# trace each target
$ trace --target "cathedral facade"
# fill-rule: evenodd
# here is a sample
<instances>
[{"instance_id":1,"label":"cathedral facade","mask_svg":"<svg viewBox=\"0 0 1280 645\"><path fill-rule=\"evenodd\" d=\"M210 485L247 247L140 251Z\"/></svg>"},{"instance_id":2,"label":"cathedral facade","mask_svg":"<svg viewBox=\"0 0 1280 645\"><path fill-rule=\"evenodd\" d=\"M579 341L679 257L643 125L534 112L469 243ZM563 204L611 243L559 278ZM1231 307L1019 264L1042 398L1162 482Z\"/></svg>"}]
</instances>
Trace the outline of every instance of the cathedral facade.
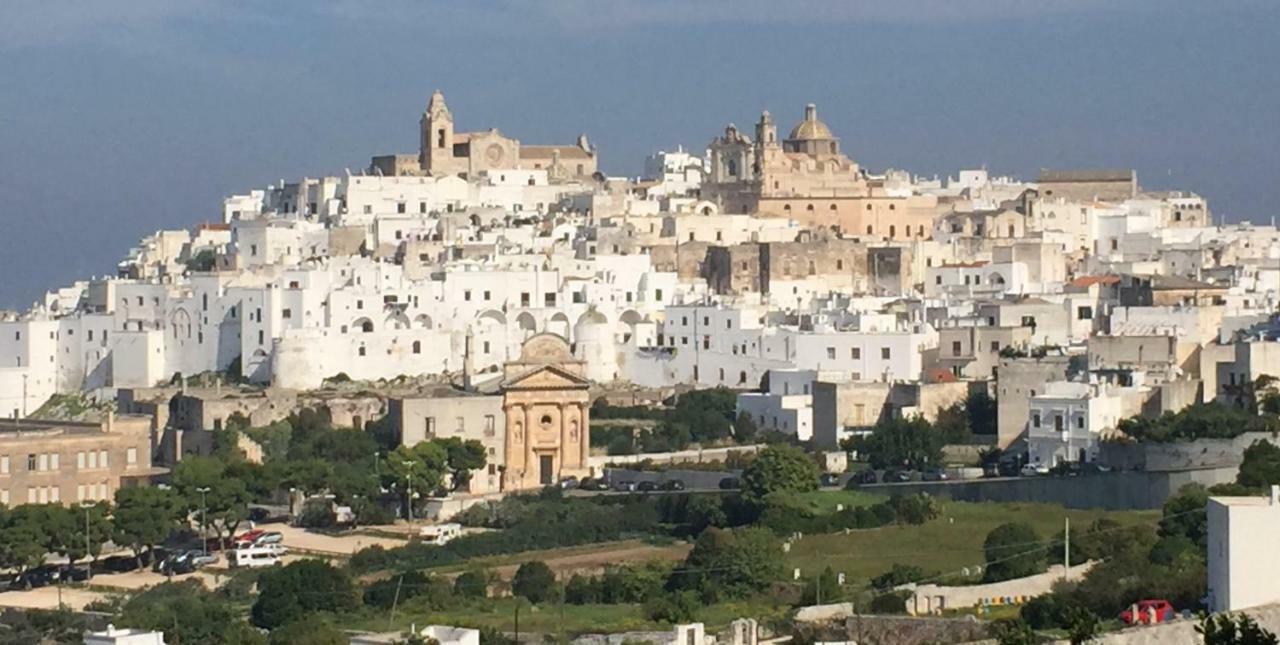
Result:
<instances>
[{"instance_id":1,"label":"cathedral facade","mask_svg":"<svg viewBox=\"0 0 1280 645\"><path fill-rule=\"evenodd\" d=\"M520 141L506 136L496 129L468 132L455 131L453 116L439 90L433 93L419 124L419 151L417 155L390 155L374 157L370 169L385 175L412 175L476 177L484 173L505 170L546 170L549 182L590 180L598 171L597 151L582 134L574 144L556 145L522 145Z\"/></svg>"},{"instance_id":2,"label":"cathedral facade","mask_svg":"<svg viewBox=\"0 0 1280 645\"><path fill-rule=\"evenodd\" d=\"M785 139L780 139L772 115L765 110L755 126L754 140L731 124L709 144L711 172L702 189L704 197L717 203L723 212L792 218L807 227L831 229L843 235L896 240L923 239L931 234L932 221L938 207L936 198L894 190L882 179L869 178L855 161L841 151L839 140L818 116L815 104L806 105L803 119L792 128Z\"/></svg>"}]
</instances>

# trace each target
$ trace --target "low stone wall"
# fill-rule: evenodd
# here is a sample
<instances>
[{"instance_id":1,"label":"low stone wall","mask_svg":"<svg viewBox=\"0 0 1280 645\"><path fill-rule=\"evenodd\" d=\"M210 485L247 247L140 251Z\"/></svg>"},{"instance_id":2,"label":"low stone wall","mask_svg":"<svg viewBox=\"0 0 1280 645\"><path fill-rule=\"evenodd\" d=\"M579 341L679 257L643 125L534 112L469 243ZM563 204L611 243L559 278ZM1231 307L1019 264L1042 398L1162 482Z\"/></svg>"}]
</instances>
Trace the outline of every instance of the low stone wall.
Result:
<instances>
[{"instance_id":1,"label":"low stone wall","mask_svg":"<svg viewBox=\"0 0 1280 645\"><path fill-rule=\"evenodd\" d=\"M987 625L971 616L959 618L922 618L918 617L854 614L852 605L847 602L834 605L824 605L802 608L797 612L796 623L804 623L816 641L825 642L869 643L892 643L896 645L922 645L932 643L963 643L985 638L987 634Z\"/></svg>"},{"instance_id":2,"label":"low stone wall","mask_svg":"<svg viewBox=\"0 0 1280 645\"><path fill-rule=\"evenodd\" d=\"M1044 573L1000 582L977 585L961 586L922 585L914 587L903 587L912 591L912 596L906 600L906 610L913 615L936 615L947 609L965 608L986 605L1022 604L1031 598L1050 592L1055 581L1064 580L1079 580L1095 564L1090 562L1075 566L1065 573L1063 565L1053 565Z\"/></svg>"},{"instance_id":3,"label":"low stone wall","mask_svg":"<svg viewBox=\"0 0 1280 645\"><path fill-rule=\"evenodd\" d=\"M589 465L596 470L602 469L606 466L612 464L616 465L637 464L646 461L657 464L699 463L724 461L729 455L738 453L753 454L761 450L765 445L733 446L732 447L689 450L663 453L653 453L630 455L593 455L589 457Z\"/></svg>"}]
</instances>

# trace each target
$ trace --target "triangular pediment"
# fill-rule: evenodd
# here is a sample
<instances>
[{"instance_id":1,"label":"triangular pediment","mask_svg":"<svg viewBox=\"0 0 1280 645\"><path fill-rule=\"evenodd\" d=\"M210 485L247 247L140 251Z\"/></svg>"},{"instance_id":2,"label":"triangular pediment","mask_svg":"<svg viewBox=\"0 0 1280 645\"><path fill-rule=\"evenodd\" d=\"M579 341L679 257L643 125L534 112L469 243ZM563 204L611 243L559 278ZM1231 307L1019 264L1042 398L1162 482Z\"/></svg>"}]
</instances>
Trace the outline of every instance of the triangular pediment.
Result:
<instances>
[{"instance_id":1,"label":"triangular pediment","mask_svg":"<svg viewBox=\"0 0 1280 645\"><path fill-rule=\"evenodd\" d=\"M503 386L504 389L581 389L589 386L588 380L557 367L549 365L536 368L506 381Z\"/></svg>"}]
</instances>

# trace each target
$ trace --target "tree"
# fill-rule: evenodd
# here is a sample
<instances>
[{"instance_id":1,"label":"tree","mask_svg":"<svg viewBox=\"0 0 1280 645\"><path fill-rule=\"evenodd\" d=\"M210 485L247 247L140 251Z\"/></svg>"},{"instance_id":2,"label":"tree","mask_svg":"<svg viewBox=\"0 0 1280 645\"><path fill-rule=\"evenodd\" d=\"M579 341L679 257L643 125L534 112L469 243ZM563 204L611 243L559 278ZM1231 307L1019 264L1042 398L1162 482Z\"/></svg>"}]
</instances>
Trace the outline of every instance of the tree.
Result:
<instances>
[{"instance_id":1,"label":"tree","mask_svg":"<svg viewBox=\"0 0 1280 645\"><path fill-rule=\"evenodd\" d=\"M855 439L851 446L866 456L874 468L901 468L922 469L942 462L942 448L945 443L944 437L921 416L915 416L908 419L892 418L877 424L870 436Z\"/></svg>"},{"instance_id":2,"label":"tree","mask_svg":"<svg viewBox=\"0 0 1280 645\"><path fill-rule=\"evenodd\" d=\"M601 587L594 578L574 573L565 587L565 603L580 605L600 602L601 592Z\"/></svg>"},{"instance_id":3,"label":"tree","mask_svg":"<svg viewBox=\"0 0 1280 645\"><path fill-rule=\"evenodd\" d=\"M709 528L700 535L682 565L674 570L668 583L668 588L698 591L709 604L719 598L741 598L762 591L782 575L781 546L776 537L766 529L752 527L728 530Z\"/></svg>"},{"instance_id":4,"label":"tree","mask_svg":"<svg viewBox=\"0 0 1280 645\"><path fill-rule=\"evenodd\" d=\"M37 505L24 505L3 513L0 525L0 565L15 570L20 574L42 563L48 551L45 546L48 541L48 526L44 520L45 515Z\"/></svg>"},{"instance_id":5,"label":"tree","mask_svg":"<svg viewBox=\"0 0 1280 645\"><path fill-rule=\"evenodd\" d=\"M271 631L269 639L270 645L291 645L302 643L309 645L348 645L350 638L328 620L322 620L311 617L284 625Z\"/></svg>"},{"instance_id":6,"label":"tree","mask_svg":"<svg viewBox=\"0 0 1280 645\"><path fill-rule=\"evenodd\" d=\"M337 612L352 610L356 607L355 587L345 570L335 568L322 560L306 559L291 563L280 569L265 571L258 581L259 595L251 610L251 616L255 625L270 629L301 619L308 614L320 611Z\"/></svg>"},{"instance_id":7,"label":"tree","mask_svg":"<svg viewBox=\"0 0 1280 645\"><path fill-rule=\"evenodd\" d=\"M412 447L402 446L391 452L387 457L382 475L385 483L397 489L403 497L405 506L409 508L415 495L423 498L442 491L443 478L448 471L448 453L442 445L433 441L423 441Z\"/></svg>"},{"instance_id":8,"label":"tree","mask_svg":"<svg viewBox=\"0 0 1280 645\"><path fill-rule=\"evenodd\" d=\"M1207 547L1207 523L1206 508L1209 495L1205 487L1199 484L1191 483L1182 486L1174 496L1168 499L1164 505L1158 533L1161 538L1180 536L1185 537L1202 549Z\"/></svg>"},{"instance_id":9,"label":"tree","mask_svg":"<svg viewBox=\"0 0 1280 645\"><path fill-rule=\"evenodd\" d=\"M1032 526L1025 523L1007 523L997 527L988 533L984 542L984 552L986 563L984 578L985 582L995 582L1028 576L1044 572L1046 565L1046 555L1044 547Z\"/></svg>"},{"instance_id":10,"label":"tree","mask_svg":"<svg viewBox=\"0 0 1280 645\"><path fill-rule=\"evenodd\" d=\"M1204 638L1205 645L1278 645L1280 641L1273 633L1260 626L1250 617L1246 615L1234 616L1220 613L1205 617L1196 629Z\"/></svg>"},{"instance_id":11,"label":"tree","mask_svg":"<svg viewBox=\"0 0 1280 645\"><path fill-rule=\"evenodd\" d=\"M216 535L225 543L247 517L250 496L244 480L228 475L227 463L217 457L186 457L174 467L171 477L171 483L185 503L188 513L198 521L202 521L202 509L208 526L213 528ZM201 488L208 489L205 493L200 493Z\"/></svg>"},{"instance_id":12,"label":"tree","mask_svg":"<svg viewBox=\"0 0 1280 645\"><path fill-rule=\"evenodd\" d=\"M488 574L483 570L473 569L462 573L454 580L454 593L459 597L466 598L481 599L486 597L488 592Z\"/></svg>"},{"instance_id":13,"label":"tree","mask_svg":"<svg viewBox=\"0 0 1280 645\"><path fill-rule=\"evenodd\" d=\"M115 494L116 506L113 517L112 542L127 546L133 551L139 567L143 565L142 555L144 550L149 553L180 527L180 519L186 514L182 501L173 489L154 487L128 487L118 489Z\"/></svg>"},{"instance_id":14,"label":"tree","mask_svg":"<svg viewBox=\"0 0 1280 645\"><path fill-rule=\"evenodd\" d=\"M999 645L1034 645L1040 641L1034 631L1027 623L1019 618L1014 619L1005 618L994 621L990 628L991 636L995 638Z\"/></svg>"},{"instance_id":15,"label":"tree","mask_svg":"<svg viewBox=\"0 0 1280 645\"><path fill-rule=\"evenodd\" d=\"M759 428L750 414L744 411L739 413L733 426L733 436L735 441L740 444L751 444L756 440L759 434Z\"/></svg>"},{"instance_id":16,"label":"tree","mask_svg":"<svg viewBox=\"0 0 1280 645\"><path fill-rule=\"evenodd\" d=\"M978 390L970 393L965 402L965 410L968 418L971 431L976 435L990 436L997 434L998 414L998 402L984 390Z\"/></svg>"},{"instance_id":17,"label":"tree","mask_svg":"<svg viewBox=\"0 0 1280 645\"><path fill-rule=\"evenodd\" d=\"M804 492L817 490L819 473L816 464L808 455L798 448L786 445L772 445L763 449L742 474L742 494L745 499L757 503L761 503L768 494L781 492Z\"/></svg>"},{"instance_id":18,"label":"tree","mask_svg":"<svg viewBox=\"0 0 1280 645\"><path fill-rule=\"evenodd\" d=\"M1064 609L1063 614L1063 621L1066 625L1071 645L1082 645L1093 640L1101 629L1099 617L1082 607L1071 606Z\"/></svg>"},{"instance_id":19,"label":"tree","mask_svg":"<svg viewBox=\"0 0 1280 645\"><path fill-rule=\"evenodd\" d=\"M221 645L256 645L266 643L265 638L243 620L236 609L226 600L217 594L207 591L199 581L191 579L178 582L167 582L154 586L131 598L124 606L116 622L118 626L163 632L167 642Z\"/></svg>"},{"instance_id":20,"label":"tree","mask_svg":"<svg viewBox=\"0 0 1280 645\"><path fill-rule=\"evenodd\" d=\"M555 576L549 566L540 561L530 561L522 564L517 570L512 582L512 594L522 597L534 604L539 604L555 597Z\"/></svg>"},{"instance_id":21,"label":"tree","mask_svg":"<svg viewBox=\"0 0 1280 645\"><path fill-rule=\"evenodd\" d=\"M886 590L902 585L919 582L937 575L936 573L928 574L920 567L913 565L906 565L899 563L894 563L889 571L876 577L871 580L871 586L878 590Z\"/></svg>"},{"instance_id":22,"label":"tree","mask_svg":"<svg viewBox=\"0 0 1280 645\"><path fill-rule=\"evenodd\" d=\"M469 483L472 471L485 467L487 451L483 444L477 440L470 440L464 441L456 436L437 440L445 450L451 482L450 490L455 491L464 487Z\"/></svg>"},{"instance_id":23,"label":"tree","mask_svg":"<svg viewBox=\"0 0 1280 645\"><path fill-rule=\"evenodd\" d=\"M970 419L963 402L959 402L939 411L933 424L933 428L941 434L946 443L963 443L969 440L973 434Z\"/></svg>"},{"instance_id":24,"label":"tree","mask_svg":"<svg viewBox=\"0 0 1280 645\"><path fill-rule=\"evenodd\" d=\"M701 607L697 594L691 591L680 591L656 595L646 601L643 606L644 613L650 620L670 624L687 623L695 620L697 612Z\"/></svg>"},{"instance_id":25,"label":"tree","mask_svg":"<svg viewBox=\"0 0 1280 645\"><path fill-rule=\"evenodd\" d=\"M1275 484L1280 484L1280 446L1265 440L1258 440L1244 450L1242 462L1237 477L1237 483L1243 486L1254 488L1263 488Z\"/></svg>"},{"instance_id":26,"label":"tree","mask_svg":"<svg viewBox=\"0 0 1280 645\"><path fill-rule=\"evenodd\" d=\"M831 566L827 566L816 578L806 583L802 597L802 603L807 605L835 603L841 597L841 590L838 577Z\"/></svg>"}]
</instances>

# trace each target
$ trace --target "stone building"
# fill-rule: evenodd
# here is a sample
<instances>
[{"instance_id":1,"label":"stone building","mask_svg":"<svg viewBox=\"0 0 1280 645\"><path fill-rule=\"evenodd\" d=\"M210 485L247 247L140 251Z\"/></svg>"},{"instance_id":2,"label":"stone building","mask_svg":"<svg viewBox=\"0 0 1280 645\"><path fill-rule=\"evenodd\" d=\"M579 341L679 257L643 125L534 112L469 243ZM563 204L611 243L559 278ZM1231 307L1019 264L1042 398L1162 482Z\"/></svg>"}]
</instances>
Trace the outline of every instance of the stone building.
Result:
<instances>
[{"instance_id":1,"label":"stone building","mask_svg":"<svg viewBox=\"0 0 1280 645\"><path fill-rule=\"evenodd\" d=\"M555 334L544 333L533 336L525 342L519 359L506 364L502 386L503 404L506 420L505 466L503 480L503 490L529 489L553 484L565 477L582 477L589 474L589 395L584 362L574 358L567 341Z\"/></svg>"},{"instance_id":2,"label":"stone building","mask_svg":"<svg viewBox=\"0 0 1280 645\"><path fill-rule=\"evenodd\" d=\"M55 503L68 504L113 499L115 491L124 486L134 485L163 471L152 467L151 418L139 415L117 415L109 413L103 422L72 422L25 419L0 423L0 504L10 507L26 503Z\"/></svg>"},{"instance_id":3,"label":"stone building","mask_svg":"<svg viewBox=\"0 0 1280 645\"><path fill-rule=\"evenodd\" d=\"M385 175L415 175L476 177L483 173L501 170L545 170L550 181L590 179L598 170L597 152L589 143L585 135L580 135L576 143L561 145L522 145L520 141L506 136L496 129L470 132L455 132L454 119L441 93L438 89L433 93L420 121L420 146L418 155L388 155L373 157L370 170Z\"/></svg>"},{"instance_id":4,"label":"stone building","mask_svg":"<svg viewBox=\"0 0 1280 645\"><path fill-rule=\"evenodd\" d=\"M926 239L933 233L933 219L939 208L936 195L918 195L895 188L901 177L869 178L855 161L841 152L839 140L817 116L816 106L808 104L803 119L781 140L770 112L764 111L755 127L755 142L731 124L710 145L710 172L702 187L703 197L719 204L723 212L749 213L794 219L807 227L833 229L845 235L897 240Z\"/></svg>"},{"instance_id":5,"label":"stone building","mask_svg":"<svg viewBox=\"0 0 1280 645\"><path fill-rule=\"evenodd\" d=\"M1136 197L1139 191L1135 170L1041 170L1037 183L1041 196L1065 199L1069 201L1122 201Z\"/></svg>"}]
</instances>

